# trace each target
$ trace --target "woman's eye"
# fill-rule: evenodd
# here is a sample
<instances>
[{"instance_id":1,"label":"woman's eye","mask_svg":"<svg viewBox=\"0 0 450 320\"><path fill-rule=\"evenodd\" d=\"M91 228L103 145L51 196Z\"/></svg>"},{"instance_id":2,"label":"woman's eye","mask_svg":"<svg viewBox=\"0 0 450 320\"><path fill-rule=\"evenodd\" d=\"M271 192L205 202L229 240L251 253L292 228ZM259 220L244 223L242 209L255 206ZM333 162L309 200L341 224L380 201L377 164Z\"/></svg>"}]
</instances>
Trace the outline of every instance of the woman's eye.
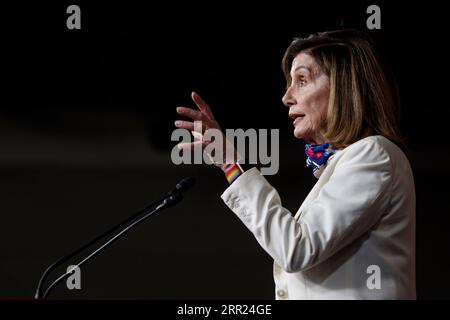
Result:
<instances>
[{"instance_id":1,"label":"woman's eye","mask_svg":"<svg viewBox=\"0 0 450 320\"><path fill-rule=\"evenodd\" d=\"M302 87L306 85L306 80L302 79L301 78L298 82L299 86Z\"/></svg>"}]
</instances>

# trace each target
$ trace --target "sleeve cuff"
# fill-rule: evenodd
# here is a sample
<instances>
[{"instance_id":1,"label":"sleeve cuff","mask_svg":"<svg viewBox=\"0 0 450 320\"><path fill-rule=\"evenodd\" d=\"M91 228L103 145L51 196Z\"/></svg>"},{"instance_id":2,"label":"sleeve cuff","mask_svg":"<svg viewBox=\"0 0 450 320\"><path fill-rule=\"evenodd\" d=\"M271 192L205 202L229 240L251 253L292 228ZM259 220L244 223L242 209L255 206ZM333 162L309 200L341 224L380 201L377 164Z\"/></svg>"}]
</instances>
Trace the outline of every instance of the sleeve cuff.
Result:
<instances>
[{"instance_id":1,"label":"sleeve cuff","mask_svg":"<svg viewBox=\"0 0 450 320\"><path fill-rule=\"evenodd\" d=\"M240 204L241 199L244 203L247 198L248 200L249 188L251 183L255 181L255 179L264 179L260 171L255 167L243 173L225 190L221 196L222 199L229 208L241 217L245 217L247 214L246 210Z\"/></svg>"}]
</instances>

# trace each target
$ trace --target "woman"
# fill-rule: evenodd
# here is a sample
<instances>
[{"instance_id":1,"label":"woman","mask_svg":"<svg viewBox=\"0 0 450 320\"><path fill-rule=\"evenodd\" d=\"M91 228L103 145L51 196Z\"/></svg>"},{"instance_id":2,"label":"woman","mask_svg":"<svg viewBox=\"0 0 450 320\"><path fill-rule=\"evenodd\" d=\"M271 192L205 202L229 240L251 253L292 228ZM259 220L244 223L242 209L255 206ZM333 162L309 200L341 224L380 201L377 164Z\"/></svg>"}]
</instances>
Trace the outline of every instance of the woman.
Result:
<instances>
[{"instance_id":1,"label":"woman","mask_svg":"<svg viewBox=\"0 0 450 320\"><path fill-rule=\"evenodd\" d=\"M277 299L415 299L415 192L412 172L408 161L402 150L403 146L399 131L399 100L395 84L381 64L373 43L367 35L354 30L341 30L315 34L308 37L295 39L288 48L283 58L282 66L287 80L287 90L282 100L294 125L294 136L306 142L307 165L318 180L295 215L283 207L278 193L255 168L245 171L236 162L218 164L231 183L221 197L254 235L258 242L274 260L274 276ZM220 129L209 107L196 93L191 96L201 111L180 107L177 112L196 121L202 121L204 129ZM193 122L177 121L175 126L192 130Z\"/></svg>"}]
</instances>

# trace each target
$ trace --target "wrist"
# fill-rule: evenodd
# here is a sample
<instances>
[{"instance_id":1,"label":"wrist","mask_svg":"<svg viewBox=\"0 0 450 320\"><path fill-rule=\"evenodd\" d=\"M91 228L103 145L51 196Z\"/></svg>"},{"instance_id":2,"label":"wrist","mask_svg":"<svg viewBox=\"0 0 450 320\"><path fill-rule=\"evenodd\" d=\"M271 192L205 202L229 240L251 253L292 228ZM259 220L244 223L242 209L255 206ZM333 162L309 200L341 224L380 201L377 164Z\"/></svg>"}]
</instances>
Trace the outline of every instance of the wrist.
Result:
<instances>
[{"instance_id":1,"label":"wrist","mask_svg":"<svg viewBox=\"0 0 450 320\"><path fill-rule=\"evenodd\" d=\"M244 173L244 171L237 161L236 163L230 164L226 164L228 165L224 166L223 171L228 182L231 184L242 174Z\"/></svg>"},{"instance_id":2,"label":"wrist","mask_svg":"<svg viewBox=\"0 0 450 320\"><path fill-rule=\"evenodd\" d=\"M225 173L235 166L237 164L234 162L230 163L225 163L221 165L220 164L220 169Z\"/></svg>"}]
</instances>

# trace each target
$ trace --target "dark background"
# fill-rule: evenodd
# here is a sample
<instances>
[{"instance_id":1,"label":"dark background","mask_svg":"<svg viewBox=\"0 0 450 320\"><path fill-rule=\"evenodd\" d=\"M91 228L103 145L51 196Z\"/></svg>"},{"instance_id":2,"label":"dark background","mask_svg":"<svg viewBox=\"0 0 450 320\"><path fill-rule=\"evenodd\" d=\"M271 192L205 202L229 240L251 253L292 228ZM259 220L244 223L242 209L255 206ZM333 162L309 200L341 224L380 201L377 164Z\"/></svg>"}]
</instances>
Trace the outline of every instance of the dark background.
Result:
<instances>
[{"instance_id":1,"label":"dark background","mask_svg":"<svg viewBox=\"0 0 450 320\"><path fill-rule=\"evenodd\" d=\"M382 30L366 30L366 9L369 4L285 3L246 5L227 2L202 5L172 3L161 6L142 7L131 3L95 6L80 1L82 30L67 30L66 25L68 3L55 6L0 7L0 297L32 298L39 276L50 263L172 189L180 178L189 175L197 177L197 185L179 205L153 217L82 269L82 290L68 291L63 283L51 297L73 299L245 299L273 299L272 261L237 217L225 206L220 197L227 185L219 169L204 165L172 165L169 152L176 143L170 141L177 104L190 105L190 91L195 90L203 96L224 128L280 128L280 169L277 175L266 177L280 192L285 207L295 213L315 181L304 166L303 143L292 136L292 124L281 101L285 84L280 68L282 54L294 36L341 27L354 27L368 31L381 46L399 82L403 103L403 133L408 139L417 192L417 286L419 299L449 298L449 229L450 213L448 181L450 177L448 134L448 62L446 16L442 6L430 2L398 5L376 2L381 8Z\"/></svg>"}]
</instances>

